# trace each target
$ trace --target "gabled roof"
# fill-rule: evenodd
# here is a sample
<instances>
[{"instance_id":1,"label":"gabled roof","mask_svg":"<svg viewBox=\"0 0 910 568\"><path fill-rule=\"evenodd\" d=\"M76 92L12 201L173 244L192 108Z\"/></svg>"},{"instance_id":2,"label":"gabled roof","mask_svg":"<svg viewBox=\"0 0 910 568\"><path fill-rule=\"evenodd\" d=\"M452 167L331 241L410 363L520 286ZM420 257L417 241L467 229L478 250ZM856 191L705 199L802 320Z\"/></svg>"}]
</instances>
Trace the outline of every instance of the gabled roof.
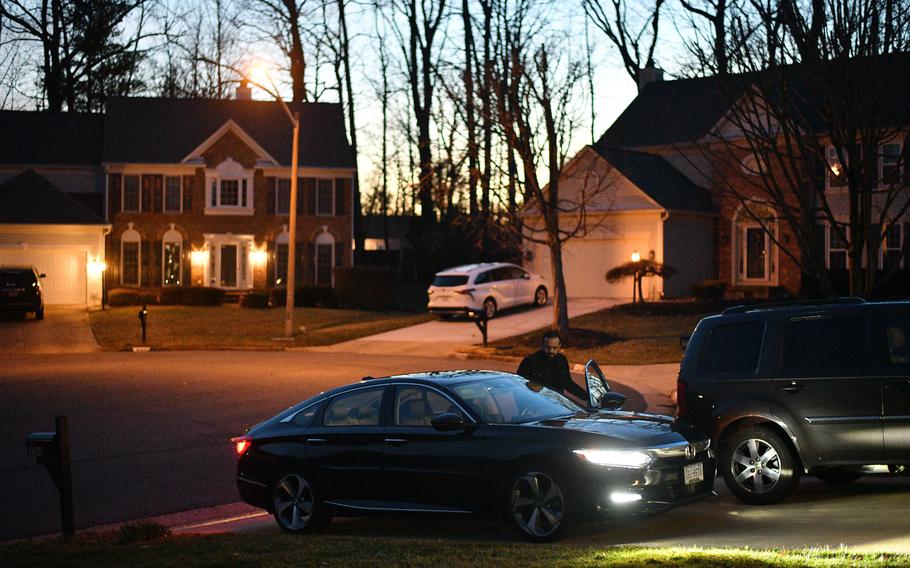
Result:
<instances>
[{"instance_id":1,"label":"gabled roof","mask_svg":"<svg viewBox=\"0 0 910 568\"><path fill-rule=\"evenodd\" d=\"M101 162L101 147L103 124L103 117L99 114L19 111L0 111L0 164L31 165L62 165L99 166Z\"/></svg>"},{"instance_id":2,"label":"gabled roof","mask_svg":"<svg viewBox=\"0 0 910 568\"><path fill-rule=\"evenodd\" d=\"M599 144L594 146L594 150L619 172L643 192L665 209L669 210L703 212L712 212L711 198L709 192L695 184L661 156L642 152L606 148Z\"/></svg>"},{"instance_id":3,"label":"gabled roof","mask_svg":"<svg viewBox=\"0 0 910 568\"><path fill-rule=\"evenodd\" d=\"M229 121L233 121L283 166L290 166L292 149L292 125L278 102L239 100L137 98L109 98L106 111L102 160L107 163L178 163ZM299 111L301 118L299 158L300 166L354 168L354 162L351 149L346 136L342 108L337 103L303 103L290 105L292 112Z\"/></svg>"},{"instance_id":4,"label":"gabled roof","mask_svg":"<svg viewBox=\"0 0 910 568\"><path fill-rule=\"evenodd\" d=\"M56 187L50 182L32 170L27 170L0 185L0 224L54 224L77 225L106 225L105 221L100 217Z\"/></svg>"}]
</instances>

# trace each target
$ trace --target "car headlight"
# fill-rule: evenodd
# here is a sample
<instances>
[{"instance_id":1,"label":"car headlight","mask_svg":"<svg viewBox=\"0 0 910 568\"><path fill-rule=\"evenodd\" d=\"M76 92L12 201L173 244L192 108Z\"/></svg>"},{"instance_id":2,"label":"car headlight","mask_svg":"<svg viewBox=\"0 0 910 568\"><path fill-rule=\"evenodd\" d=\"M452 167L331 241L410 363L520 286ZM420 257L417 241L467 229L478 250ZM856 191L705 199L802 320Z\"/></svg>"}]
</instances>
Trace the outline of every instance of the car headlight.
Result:
<instances>
[{"instance_id":1,"label":"car headlight","mask_svg":"<svg viewBox=\"0 0 910 568\"><path fill-rule=\"evenodd\" d=\"M572 451L581 459L590 463L603 466L621 467L630 468L639 468L644 467L650 464L652 460L652 456L643 451L609 450L581 449L577 449Z\"/></svg>"}]
</instances>

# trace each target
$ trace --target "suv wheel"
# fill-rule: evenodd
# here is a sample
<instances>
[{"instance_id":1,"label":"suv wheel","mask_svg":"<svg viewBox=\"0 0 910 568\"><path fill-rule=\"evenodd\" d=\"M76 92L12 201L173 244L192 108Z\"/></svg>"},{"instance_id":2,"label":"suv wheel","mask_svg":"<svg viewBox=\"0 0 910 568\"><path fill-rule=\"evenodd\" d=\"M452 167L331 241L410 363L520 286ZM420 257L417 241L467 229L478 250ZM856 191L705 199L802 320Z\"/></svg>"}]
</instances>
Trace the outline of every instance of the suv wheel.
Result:
<instances>
[{"instance_id":1,"label":"suv wheel","mask_svg":"<svg viewBox=\"0 0 910 568\"><path fill-rule=\"evenodd\" d=\"M543 286L539 286L535 292L534 300L534 304L539 307L545 306L548 301L548 296L547 289Z\"/></svg>"},{"instance_id":2,"label":"suv wheel","mask_svg":"<svg viewBox=\"0 0 910 568\"><path fill-rule=\"evenodd\" d=\"M45 308L41 307L36 310L35 315L35 319L39 321L43 320L44 318L44 309Z\"/></svg>"},{"instance_id":3,"label":"suv wheel","mask_svg":"<svg viewBox=\"0 0 910 568\"><path fill-rule=\"evenodd\" d=\"M492 298L487 298L483 303L483 309L487 320L488 319L491 319L496 315L497 311L497 306L496 301Z\"/></svg>"},{"instance_id":4,"label":"suv wheel","mask_svg":"<svg viewBox=\"0 0 910 568\"><path fill-rule=\"evenodd\" d=\"M777 503L787 497L797 486L801 473L797 456L788 443L779 434L767 427L753 427L734 432L723 444L720 451L720 465L726 485L735 496L747 504L760 505Z\"/></svg>"}]
</instances>

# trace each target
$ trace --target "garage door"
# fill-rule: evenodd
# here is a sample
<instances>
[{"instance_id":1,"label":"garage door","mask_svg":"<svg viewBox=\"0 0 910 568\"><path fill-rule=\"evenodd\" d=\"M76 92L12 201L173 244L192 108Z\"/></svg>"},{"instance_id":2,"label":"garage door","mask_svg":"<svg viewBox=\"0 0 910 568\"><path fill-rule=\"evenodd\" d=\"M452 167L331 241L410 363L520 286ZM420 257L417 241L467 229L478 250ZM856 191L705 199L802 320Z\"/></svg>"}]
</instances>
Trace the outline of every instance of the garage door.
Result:
<instances>
[{"instance_id":1,"label":"garage door","mask_svg":"<svg viewBox=\"0 0 910 568\"><path fill-rule=\"evenodd\" d=\"M578 297L631 298L632 284L631 280L612 285L605 280L606 271L629 260L623 241L612 239L578 239L569 241L564 244L564 273L566 280L567 293L569 297Z\"/></svg>"},{"instance_id":2,"label":"garage door","mask_svg":"<svg viewBox=\"0 0 910 568\"><path fill-rule=\"evenodd\" d=\"M86 251L75 248L48 248L30 247L25 249L0 249L0 265L34 265L40 273L46 274L46 278L42 280L46 304L77 304L84 305L86 301Z\"/></svg>"}]
</instances>

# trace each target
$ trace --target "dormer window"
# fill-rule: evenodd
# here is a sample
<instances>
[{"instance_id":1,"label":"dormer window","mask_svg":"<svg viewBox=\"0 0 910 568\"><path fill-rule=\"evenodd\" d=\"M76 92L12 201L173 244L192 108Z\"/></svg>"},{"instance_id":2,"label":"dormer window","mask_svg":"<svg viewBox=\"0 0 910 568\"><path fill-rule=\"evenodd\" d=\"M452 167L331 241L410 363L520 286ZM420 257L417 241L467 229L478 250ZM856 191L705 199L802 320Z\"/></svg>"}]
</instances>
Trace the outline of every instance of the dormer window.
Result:
<instances>
[{"instance_id":1,"label":"dormer window","mask_svg":"<svg viewBox=\"0 0 910 568\"><path fill-rule=\"evenodd\" d=\"M245 169L231 158L227 158L212 171L207 171L207 185L206 214L217 215L232 214L249 215L253 214L253 172Z\"/></svg>"}]
</instances>

